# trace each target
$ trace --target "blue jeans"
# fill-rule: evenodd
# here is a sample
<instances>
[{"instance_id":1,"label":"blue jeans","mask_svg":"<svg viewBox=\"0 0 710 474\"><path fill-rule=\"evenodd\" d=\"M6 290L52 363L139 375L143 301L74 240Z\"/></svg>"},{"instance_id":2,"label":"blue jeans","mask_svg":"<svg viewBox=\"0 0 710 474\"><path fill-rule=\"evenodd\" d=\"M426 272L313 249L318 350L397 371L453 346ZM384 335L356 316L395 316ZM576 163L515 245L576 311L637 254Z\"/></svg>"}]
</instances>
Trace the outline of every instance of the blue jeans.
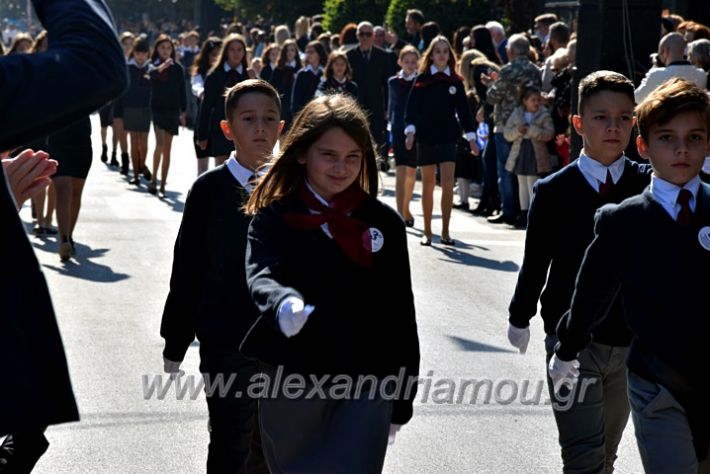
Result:
<instances>
[{"instance_id":1,"label":"blue jeans","mask_svg":"<svg viewBox=\"0 0 710 474\"><path fill-rule=\"evenodd\" d=\"M496 149L498 183L502 208L503 217L511 220L517 218L520 210L519 206L517 186L517 181L514 175L506 170L505 166L510 150L510 143L504 137L502 133L494 133L494 137Z\"/></svg>"}]
</instances>

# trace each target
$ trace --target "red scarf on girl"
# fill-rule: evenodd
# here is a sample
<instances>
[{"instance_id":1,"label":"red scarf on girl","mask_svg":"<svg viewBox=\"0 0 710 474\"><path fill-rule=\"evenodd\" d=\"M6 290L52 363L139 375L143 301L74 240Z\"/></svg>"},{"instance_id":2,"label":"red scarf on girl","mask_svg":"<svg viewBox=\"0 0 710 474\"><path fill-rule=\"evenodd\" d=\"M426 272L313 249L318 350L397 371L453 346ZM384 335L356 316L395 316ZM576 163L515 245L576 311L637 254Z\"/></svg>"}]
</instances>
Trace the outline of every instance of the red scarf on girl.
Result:
<instances>
[{"instance_id":1,"label":"red scarf on girl","mask_svg":"<svg viewBox=\"0 0 710 474\"><path fill-rule=\"evenodd\" d=\"M338 245L354 263L364 267L372 267L371 239L368 224L351 217L351 212L368 196L356 181L345 190L334 197L328 207L319 201L307 186L304 180L296 191L296 197L309 209L318 214L288 213L283 216L284 221L290 226L296 229L316 229L326 223L331 234Z\"/></svg>"}]
</instances>

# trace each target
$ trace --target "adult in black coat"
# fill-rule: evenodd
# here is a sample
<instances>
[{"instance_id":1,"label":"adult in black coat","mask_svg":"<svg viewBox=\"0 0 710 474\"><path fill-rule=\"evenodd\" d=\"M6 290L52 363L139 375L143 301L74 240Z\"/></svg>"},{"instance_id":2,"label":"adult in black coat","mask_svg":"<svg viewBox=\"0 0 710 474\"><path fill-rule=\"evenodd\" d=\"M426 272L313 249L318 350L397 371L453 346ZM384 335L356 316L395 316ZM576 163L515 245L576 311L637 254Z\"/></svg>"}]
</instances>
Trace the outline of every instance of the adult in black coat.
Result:
<instances>
[{"instance_id":1,"label":"adult in black coat","mask_svg":"<svg viewBox=\"0 0 710 474\"><path fill-rule=\"evenodd\" d=\"M369 115L371 133L378 144L379 152L381 157L386 157L386 110L388 87L387 80L395 73L390 56L386 51L374 45L373 33L374 29L372 24L368 22L361 22L357 28L358 45L347 52L347 56L353 71L353 81L359 85L359 102L365 109Z\"/></svg>"},{"instance_id":2,"label":"adult in black coat","mask_svg":"<svg viewBox=\"0 0 710 474\"><path fill-rule=\"evenodd\" d=\"M28 55L16 55L0 58L0 110L7 112L0 115L0 150L6 151L44 135L89 114L119 95L127 85L126 66L110 12L102 0L33 0L38 17L52 39L47 52ZM0 299L0 332L3 336L0 353L4 389L0 391L0 435L22 432L37 432L47 447L41 432L47 425L78 420L78 413L71 387L64 353L46 283L18 215L4 172L0 168L0 227L3 231L0 241ZM33 458L25 458L19 436L14 447L14 467L29 471L43 451L33 451ZM57 95L55 86L60 80L63 85L62 93ZM6 454L0 449L0 458Z\"/></svg>"}]
</instances>

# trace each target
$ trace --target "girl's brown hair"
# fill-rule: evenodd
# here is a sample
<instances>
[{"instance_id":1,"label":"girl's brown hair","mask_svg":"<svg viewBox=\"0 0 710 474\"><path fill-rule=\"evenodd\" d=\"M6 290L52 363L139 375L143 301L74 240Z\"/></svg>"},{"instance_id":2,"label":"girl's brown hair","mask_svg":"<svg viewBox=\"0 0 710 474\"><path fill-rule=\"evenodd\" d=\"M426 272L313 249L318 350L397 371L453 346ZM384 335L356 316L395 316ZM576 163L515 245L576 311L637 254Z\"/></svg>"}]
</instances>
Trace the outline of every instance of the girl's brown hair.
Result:
<instances>
[{"instance_id":1,"label":"girl's brown hair","mask_svg":"<svg viewBox=\"0 0 710 474\"><path fill-rule=\"evenodd\" d=\"M261 56L262 64L265 66L270 64L270 60L269 57L272 50L280 48L280 47L277 43L269 43L264 49Z\"/></svg>"},{"instance_id":2,"label":"girl's brown hair","mask_svg":"<svg viewBox=\"0 0 710 474\"><path fill-rule=\"evenodd\" d=\"M454 74L456 70L456 55L448 39L444 35L439 35L433 38L423 55L423 59L420 65L419 72L422 73L429 71L430 67L433 63L433 59L432 58L434 49L438 43L445 43L449 51L449 55L447 65L450 69L451 73Z\"/></svg>"},{"instance_id":3,"label":"girl's brown hair","mask_svg":"<svg viewBox=\"0 0 710 474\"><path fill-rule=\"evenodd\" d=\"M300 57L298 53L298 47L296 41L292 39L288 39L282 44L277 65L278 68L284 68L288 62L287 55L287 51L290 46L294 47L296 52L294 59L296 62L296 70L301 69L299 68L303 67Z\"/></svg>"},{"instance_id":4,"label":"girl's brown hair","mask_svg":"<svg viewBox=\"0 0 710 474\"><path fill-rule=\"evenodd\" d=\"M268 165L269 170L253 191L245 207L246 213L253 215L263 208L294 193L306 176L306 166L298 162L307 152L311 145L321 137L324 133L333 128L340 128L356 142L362 151L362 166L357 181L364 191L374 198L377 194L378 184L377 152L374 145L374 140L370 134L367 116L354 99L342 94L334 94L320 97L309 102L299 113L281 147L278 157Z\"/></svg>"},{"instance_id":5,"label":"girl's brown hair","mask_svg":"<svg viewBox=\"0 0 710 474\"><path fill-rule=\"evenodd\" d=\"M239 34L233 33L225 37L222 43L222 47L219 59L213 64L208 74L210 74L219 68L227 61L228 55L228 50L231 43L237 42L241 43L243 50L243 56L240 63L245 74L248 68L247 57L247 46L244 37Z\"/></svg>"},{"instance_id":6,"label":"girl's brown hair","mask_svg":"<svg viewBox=\"0 0 710 474\"><path fill-rule=\"evenodd\" d=\"M159 57L158 46L164 42L170 43L172 49L170 57L172 58L173 62L176 62L176 55L175 46L172 40L168 35L164 34L160 34L155 41L153 47L153 52L151 58L151 62L155 62Z\"/></svg>"},{"instance_id":7,"label":"girl's brown hair","mask_svg":"<svg viewBox=\"0 0 710 474\"><path fill-rule=\"evenodd\" d=\"M222 39L216 36L212 36L207 38L194 60L191 73L192 77L198 74L204 78L212 67L211 55L214 50L222 47Z\"/></svg>"},{"instance_id":8,"label":"girl's brown hair","mask_svg":"<svg viewBox=\"0 0 710 474\"><path fill-rule=\"evenodd\" d=\"M329 56L324 71L324 77L327 79L334 78L333 65L336 60L341 59L345 62L346 66L345 72L345 76L348 80L352 80L352 69L348 59L346 53L342 51L333 51Z\"/></svg>"}]
</instances>

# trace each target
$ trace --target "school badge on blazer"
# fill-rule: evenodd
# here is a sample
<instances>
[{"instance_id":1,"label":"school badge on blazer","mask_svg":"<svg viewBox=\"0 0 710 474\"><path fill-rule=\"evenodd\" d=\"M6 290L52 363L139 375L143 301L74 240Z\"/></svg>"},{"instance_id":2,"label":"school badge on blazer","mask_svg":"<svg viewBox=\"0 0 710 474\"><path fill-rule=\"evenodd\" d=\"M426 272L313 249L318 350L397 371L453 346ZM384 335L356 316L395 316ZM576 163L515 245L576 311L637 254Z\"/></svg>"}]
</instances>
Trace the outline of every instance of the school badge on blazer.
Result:
<instances>
[{"instance_id":1,"label":"school badge on blazer","mask_svg":"<svg viewBox=\"0 0 710 474\"><path fill-rule=\"evenodd\" d=\"M450 95L455 95L456 93L456 87L452 85L453 86L450 86L448 90Z\"/></svg>"},{"instance_id":2,"label":"school badge on blazer","mask_svg":"<svg viewBox=\"0 0 710 474\"><path fill-rule=\"evenodd\" d=\"M710 226L706 226L701 228L698 234L698 239L700 244L706 251L710 251Z\"/></svg>"},{"instance_id":3,"label":"school badge on blazer","mask_svg":"<svg viewBox=\"0 0 710 474\"><path fill-rule=\"evenodd\" d=\"M367 249L374 253L380 251L384 244L384 237L382 233L378 228L371 227L363 233L362 238L363 246Z\"/></svg>"}]
</instances>

